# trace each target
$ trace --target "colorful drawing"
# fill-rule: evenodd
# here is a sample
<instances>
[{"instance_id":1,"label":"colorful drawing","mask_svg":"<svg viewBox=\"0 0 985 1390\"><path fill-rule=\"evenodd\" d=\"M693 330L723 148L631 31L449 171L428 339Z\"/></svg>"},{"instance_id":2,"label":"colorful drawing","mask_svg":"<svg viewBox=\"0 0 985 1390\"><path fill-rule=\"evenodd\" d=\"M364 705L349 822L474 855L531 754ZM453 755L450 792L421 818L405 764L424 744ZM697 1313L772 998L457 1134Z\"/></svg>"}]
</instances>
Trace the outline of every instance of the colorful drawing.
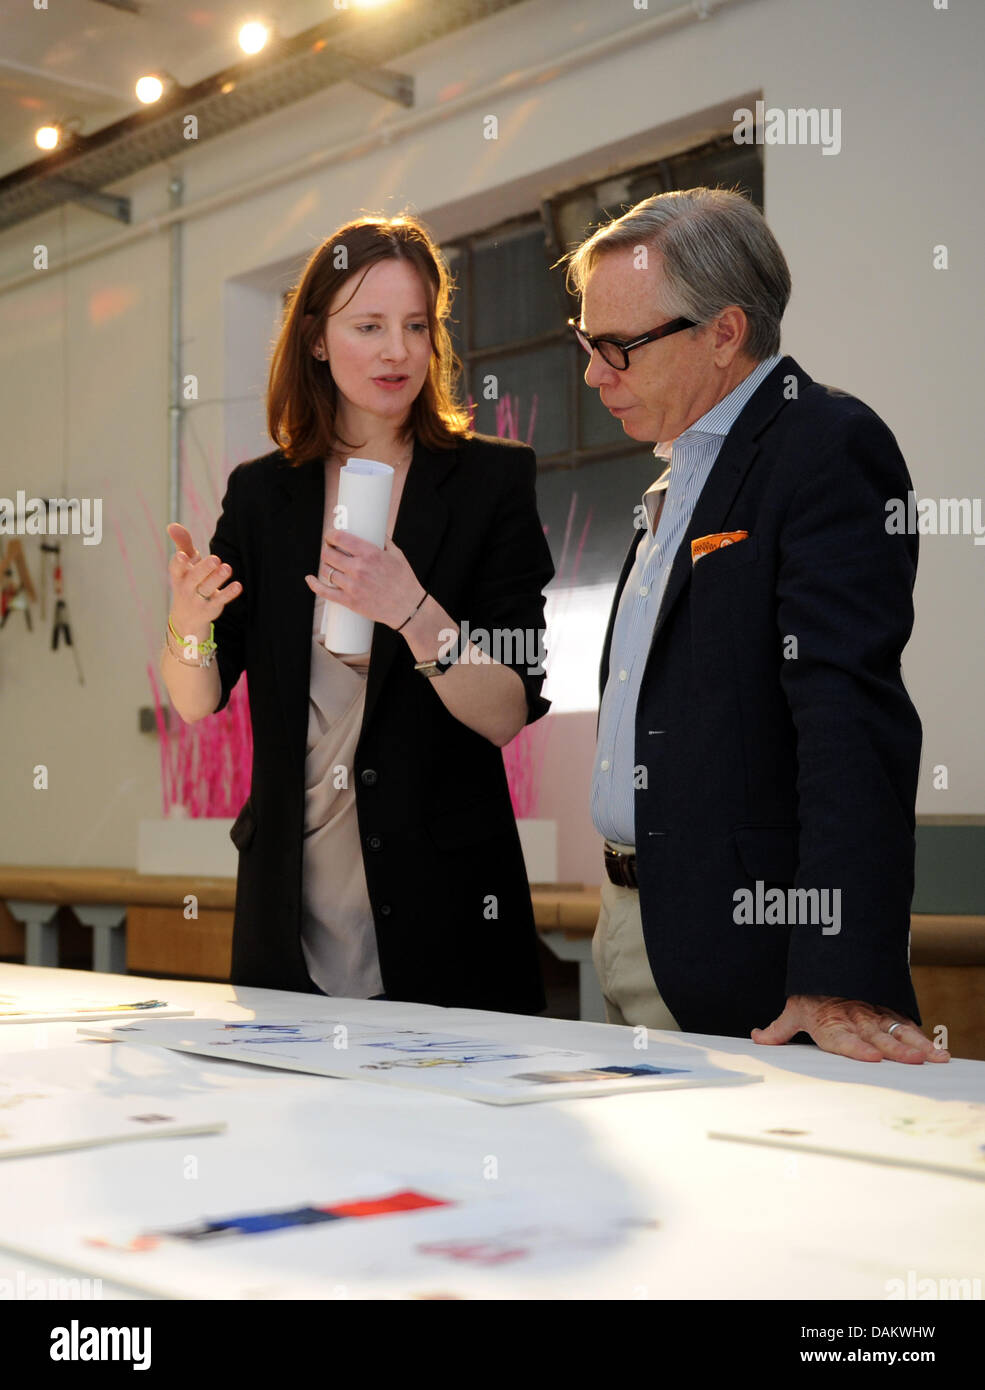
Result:
<instances>
[{"instance_id":1,"label":"colorful drawing","mask_svg":"<svg viewBox=\"0 0 985 1390\"><path fill-rule=\"evenodd\" d=\"M631 1226L651 1230L659 1229L659 1221L628 1222L615 1220L602 1230L579 1230L559 1225L534 1225L506 1231L494 1236L467 1237L420 1243L414 1247L417 1253L490 1267L512 1263L549 1252L571 1251L612 1247L625 1239L623 1229Z\"/></svg>"},{"instance_id":2,"label":"colorful drawing","mask_svg":"<svg viewBox=\"0 0 985 1390\"><path fill-rule=\"evenodd\" d=\"M13 996L0 996L0 1015L11 1016L26 1014L64 1013L76 1011L84 1013L92 1012L109 1013L124 1011L167 1008L167 1001L155 1000L138 1001L129 1003L102 1003L98 1001L79 1001L59 1006L37 1006L29 1005Z\"/></svg>"},{"instance_id":3,"label":"colorful drawing","mask_svg":"<svg viewBox=\"0 0 985 1390\"><path fill-rule=\"evenodd\" d=\"M475 1047L484 1045L475 1039L457 1039L453 1037L418 1035L408 1033L407 1037L414 1037L416 1041L394 1041L392 1036L381 1040L365 1041L360 1045L377 1048L389 1048L406 1052L423 1051L438 1047L448 1050L457 1047ZM491 1047L495 1044L484 1044Z\"/></svg>"},{"instance_id":4,"label":"colorful drawing","mask_svg":"<svg viewBox=\"0 0 985 1390\"><path fill-rule=\"evenodd\" d=\"M0 996L0 1022L13 1024L37 1022L75 1021L84 1022L130 1014L152 1014L158 1017L175 1017L190 1016L194 1010L168 1007L167 1001L154 999L121 1003L103 1002L81 998L65 999L56 1004L43 1000L12 996Z\"/></svg>"},{"instance_id":5,"label":"colorful drawing","mask_svg":"<svg viewBox=\"0 0 985 1390\"><path fill-rule=\"evenodd\" d=\"M360 1064L360 1070L387 1070L397 1067L420 1068L439 1066L466 1066L483 1063L510 1061L537 1055L525 1053L497 1053L472 1055L467 1053L457 1057L436 1057L396 1059L381 1062Z\"/></svg>"},{"instance_id":6,"label":"colorful drawing","mask_svg":"<svg viewBox=\"0 0 985 1390\"><path fill-rule=\"evenodd\" d=\"M262 1023L229 1022L199 1017L173 1025L144 1018L131 1027L80 1029L85 1035L155 1043L182 1051L375 1084L397 1085L456 1095L490 1104L512 1105L622 1092L714 1085L733 1086L760 1080L754 1075L705 1064L696 1058L688 1068L677 1063L695 1056L676 1047L626 1055L622 1048L615 1054L607 1047L591 1051L549 1046L542 1037L531 1037L520 1020L506 1037L383 1027L352 1020L271 1017ZM516 1070L519 1062L527 1064L527 1073Z\"/></svg>"},{"instance_id":7,"label":"colorful drawing","mask_svg":"<svg viewBox=\"0 0 985 1390\"><path fill-rule=\"evenodd\" d=\"M231 1237L253 1235L347 1219L358 1219L452 1206L452 1202L409 1190L405 1190L375 1198L321 1205L307 1205L287 1209L246 1213L213 1220L204 1218L187 1226L139 1233L121 1243L104 1237L86 1237L84 1243L90 1246L132 1253L144 1253L155 1250L168 1240L199 1242Z\"/></svg>"},{"instance_id":8,"label":"colorful drawing","mask_svg":"<svg viewBox=\"0 0 985 1390\"><path fill-rule=\"evenodd\" d=\"M690 1069L652 1066L645 1063L625 1066L608 1066L571 1071L551 1071L515 1074L509 1079L542 1084L579 1083L590 1081L608 1081L647 1076L679 1074L688 1075Z\"/></svg>"},{"instance_id":9,"label":"colorful drawing","mask_svg":"<svg viewBox=\"0 0 985 1390\"><path fill-rule=\"evenodd\" d=\"M276 1032L283 1034L298 1034L302 1031L300 1025L288 1025L236 1022L238 1023L228 1023L221 1025L224 1031L247 1029L257 1032L261 1031Z\"/></svg>"}]
</instances>

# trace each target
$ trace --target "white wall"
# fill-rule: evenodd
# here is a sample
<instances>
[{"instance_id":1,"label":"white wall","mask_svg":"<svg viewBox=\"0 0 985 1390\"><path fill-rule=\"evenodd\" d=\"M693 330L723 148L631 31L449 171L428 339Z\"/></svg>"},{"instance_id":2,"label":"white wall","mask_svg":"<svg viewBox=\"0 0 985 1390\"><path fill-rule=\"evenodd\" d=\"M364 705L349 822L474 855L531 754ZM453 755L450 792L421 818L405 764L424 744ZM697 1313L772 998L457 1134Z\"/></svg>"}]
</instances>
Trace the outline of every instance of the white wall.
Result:
<instances>
[{"instance_id":1,"label":"white wall","mask_svg":"<svg viewBox=\"0 0 985 1390\"><path fill-rule=\"evenodd\" d=\"M979 245L983 220L977 104L985 10L957 3L944 13L922 0L751 0L660 39L646 40L401 139L185 224L183 369L198 375L201 401L187 415L186 442L193 480L271 447L263 433L262 388L278 296L294 267L338 224L362 208L394 211L408 201L441 238L484 227L558 189L701 138L757 93L771 106L830 106L842 110L843 149L836 158L810 147L765 147L766 214L790 261L794 287L783 342L811 375L854 392L884 416L901 442L919 495L972 496L981 489L973 410L985 319ZM64 541L73 625L87 683L78 685L72 660L15 615L0 634L0 674L5 794L0 812L0 861L133 866L137 818L160 813L156 739L137 733L137 707L148 702L146 642L110 522L115 514L126 524L141 596L155 635L165 613L164 577L138 502L145 497L162 538L167 506L168 246L160 231L62 274L38 271L28 286L3 293L3 283L30 270L33 246L47 243L52 258L117 236L118 227L74 206L0 233L0 398L5 426L0 497L19 489L104 498L104 539L98 548ZM985 650L979 639L985 550L966 538L923 538L915 631L903 668L926 728L921 813L985 812L985 750L980 730ZM449 104L464 91L650 16L625 3L534 0L399 61L417 80L417 111ZM360 88L338 87L186 153L178 163L188 204L404 115ZM136 225L167 211L169 167L157 166L117 187L132 197ZM581 880L596 845L585 813L568 824L560 876ZM571 759L553 756L541 812L587 799L587 789L562 782L564 766L585 770L585 748ZM949 764L950 792L931 790L929 768ZM500 116L500 140L482 139L486 109ZM931 269L931 247L948 245L951 269ZM49 766L50 790L32 790L32 768ZM571 723L585 742L595 719Z\"/></svg>"}]
</instances>

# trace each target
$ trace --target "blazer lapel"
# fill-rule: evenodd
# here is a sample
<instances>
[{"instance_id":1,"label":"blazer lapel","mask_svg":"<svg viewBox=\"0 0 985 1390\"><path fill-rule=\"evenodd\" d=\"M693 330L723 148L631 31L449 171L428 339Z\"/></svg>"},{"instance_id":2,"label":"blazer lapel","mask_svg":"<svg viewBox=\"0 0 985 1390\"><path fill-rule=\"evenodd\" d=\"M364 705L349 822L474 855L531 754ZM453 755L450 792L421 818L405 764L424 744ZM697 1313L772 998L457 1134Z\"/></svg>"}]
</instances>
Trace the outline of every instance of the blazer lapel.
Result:
<instances>
[{"instance_id":1,"label":"blazer lapel","mask_svg":"<svg viewBox=\"0 0 985 1390\"><path fill-rule=\"evenodd\" d=\"M286 727L303 752L307 731L311 652L315 595L305 582L305 575L319 573L325 500L324 460L319 458L293 467L285 462L279 469L270 511L268 539L268 610L274 622L274 634L268 655L273 665ZM424 586L449 520L449 507L437 490L458 460L458 449L432 451L416 439L392 536ZM375 623L371 644L363 727L367 725L394 657L404 642L403 636L384 624Z\"/></svg>"},{"instance_id":2,"label":"blazer lapel","mask_svg":"<svg viewBox=\"0 0 985 1390\"><path fill-rule=\"evenodd\" d=\"M287 735L299 745L302 758L307 735L311 648L315 595L305 582L305 574L318 574L325 498L324 459L318 458L293 466L285 460L277 466L277 478L272 497L266 543L265 578L271 640L265 657L272 663Z\"/></svg>"},{"instance_id":3,"label":"blazer lapel","mask_svg":"<svg viewBox=\"0 0 985 1390\"><path fill-rule=\"evenodd\" d=\"M650 656L669 614L689 581L692 569L691 540L721 531L733 501L747 473L760 451L760 437L786 402L783 383L791 376L796 377L798 391L810 383L810 379L788 355L781 360L753 394L730 430L699 496L689 524L677 548L650 643Z\"/></svg>"}]
</instances>

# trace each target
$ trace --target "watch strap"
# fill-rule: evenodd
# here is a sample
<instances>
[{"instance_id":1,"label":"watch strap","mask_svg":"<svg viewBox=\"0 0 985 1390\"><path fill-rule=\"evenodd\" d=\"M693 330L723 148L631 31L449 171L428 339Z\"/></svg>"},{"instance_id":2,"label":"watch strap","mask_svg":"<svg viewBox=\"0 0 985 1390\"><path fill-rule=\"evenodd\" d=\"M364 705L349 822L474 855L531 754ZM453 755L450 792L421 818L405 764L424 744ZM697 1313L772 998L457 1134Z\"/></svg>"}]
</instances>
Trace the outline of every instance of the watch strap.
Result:
<instances>
[{"instance_id":1,"label":"watch strap","mask_svg":"<svg viewBox=\"0 0 985 1390\"><path fill-rule=\"evenodd\" d=\"M431 679L446 672L449 668L457 662L461 654L461 641L462 635L461 626L459 623L456 635L446 655L433 658L415 663L414 669L427 678Z\"/></svg>"}]
</instances>

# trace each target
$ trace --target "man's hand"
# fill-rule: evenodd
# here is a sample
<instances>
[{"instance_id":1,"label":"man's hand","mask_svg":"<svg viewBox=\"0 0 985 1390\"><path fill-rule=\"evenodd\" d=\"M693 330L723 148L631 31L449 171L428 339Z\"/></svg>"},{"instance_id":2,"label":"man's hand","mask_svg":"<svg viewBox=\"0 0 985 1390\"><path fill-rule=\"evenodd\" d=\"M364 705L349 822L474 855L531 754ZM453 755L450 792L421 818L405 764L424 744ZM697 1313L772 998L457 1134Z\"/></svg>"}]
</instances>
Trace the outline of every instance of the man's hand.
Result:
<instances>
[{"instance_id":1,"label":"man's hand","mask_svg":"<svg viewBox=\"0 0 985 1390\"><path fill-rule=\"evenodd\" d=\"M787 1043L798 1031L806 1032L822 1050L864 1061L878 1062L886 1058L904 1063L945 1062L950 1061L950 1053L931 1042L911 1020L890 1010L856 1000L828 996L796 995L788 998L782 1014L765 1029L752 1029L751 1039L758 1044L773 1045ZM890 1035L887 1029L896 1022L903 1024Z\"/></svg>"}]
</instances>

